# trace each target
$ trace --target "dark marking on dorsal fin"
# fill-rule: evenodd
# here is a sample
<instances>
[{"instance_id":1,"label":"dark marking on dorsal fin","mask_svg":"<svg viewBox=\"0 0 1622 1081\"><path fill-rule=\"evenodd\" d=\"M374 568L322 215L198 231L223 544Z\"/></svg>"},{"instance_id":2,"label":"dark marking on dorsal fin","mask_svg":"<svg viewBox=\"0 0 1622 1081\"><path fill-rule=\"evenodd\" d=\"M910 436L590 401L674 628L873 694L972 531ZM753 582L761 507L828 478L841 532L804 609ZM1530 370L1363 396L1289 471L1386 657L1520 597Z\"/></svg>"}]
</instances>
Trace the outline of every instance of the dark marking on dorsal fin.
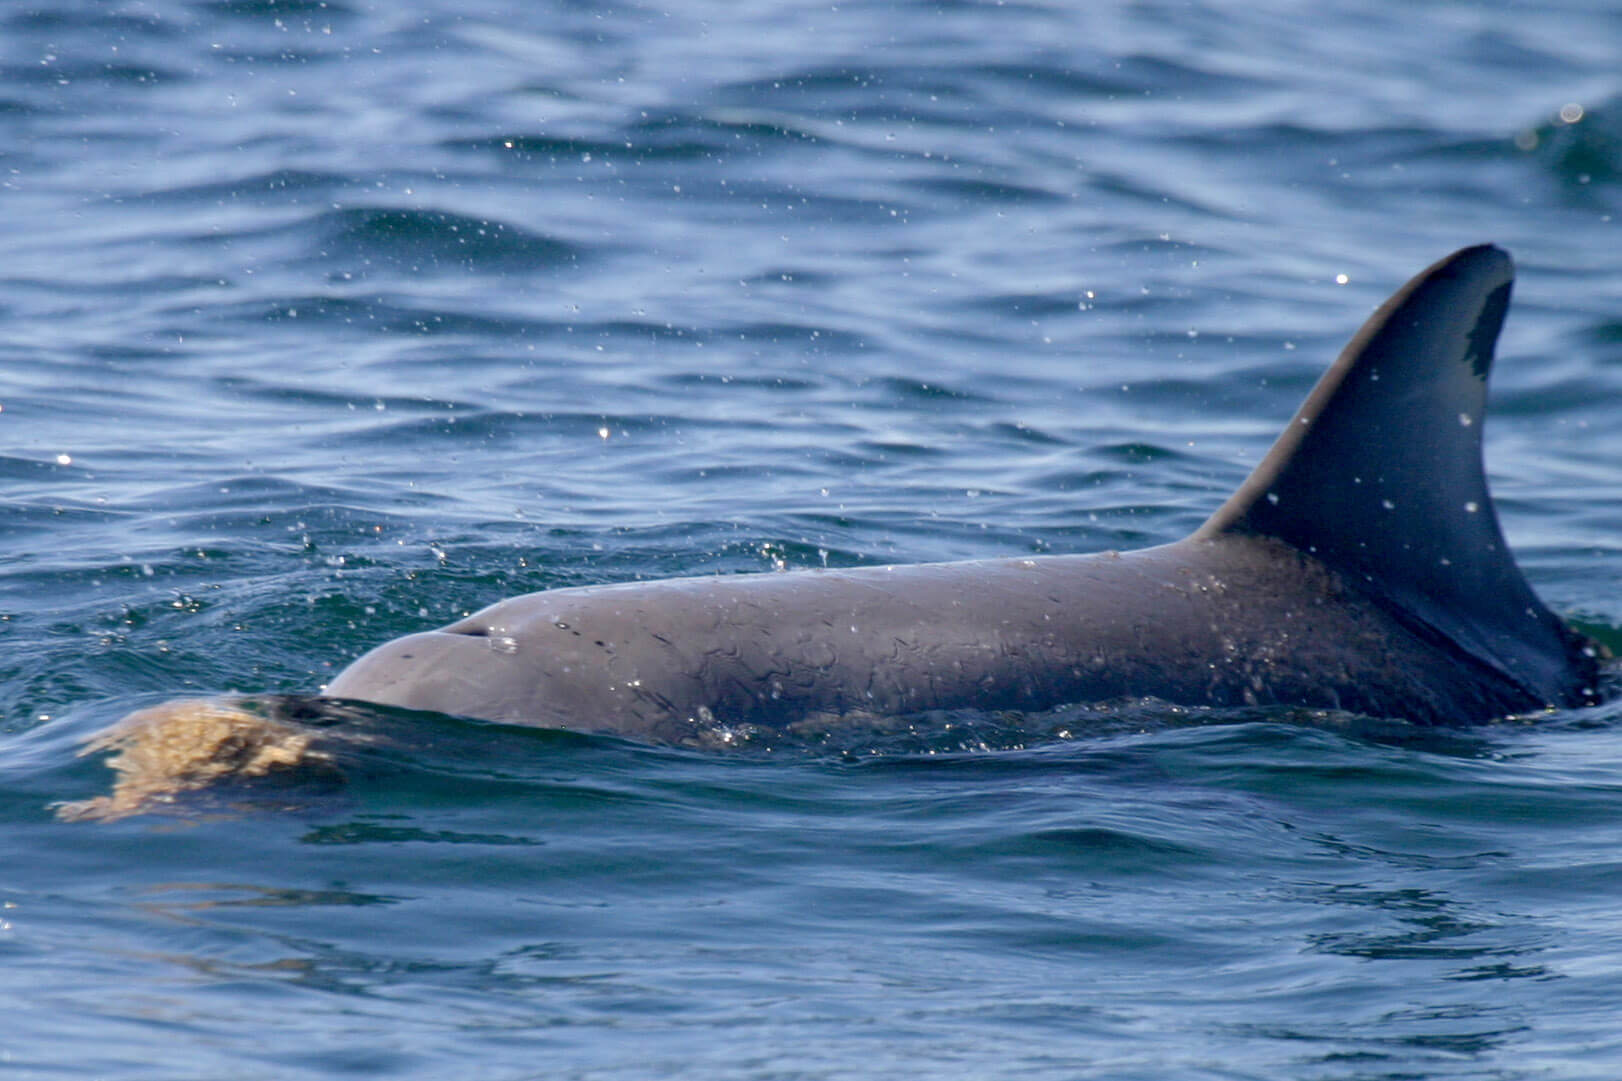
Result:
<instances>
[{"instance_id":1,"label":"dark marking on dorsal fin","mask_svg":"<svg viewBox=\"0 0 1622 1081\"><path fill-rule=\"evenodd\" d=\"M1193 535L1200 540L1223 534L1258 534L1276 538L1318 559L1413 623L1444 637L1548 704L1572 705L1591 698L1595 661L1583 654L1585 643L1542 604L1526 582L1507 547L1488 490L1482 457L1482 434L1488 376L1513 285L1513 264L1507 253L1486 244L1458 251L1416 275L1369 318L1310 394L1263 461L1225 504Z\"/></svg>"}]
</instances>

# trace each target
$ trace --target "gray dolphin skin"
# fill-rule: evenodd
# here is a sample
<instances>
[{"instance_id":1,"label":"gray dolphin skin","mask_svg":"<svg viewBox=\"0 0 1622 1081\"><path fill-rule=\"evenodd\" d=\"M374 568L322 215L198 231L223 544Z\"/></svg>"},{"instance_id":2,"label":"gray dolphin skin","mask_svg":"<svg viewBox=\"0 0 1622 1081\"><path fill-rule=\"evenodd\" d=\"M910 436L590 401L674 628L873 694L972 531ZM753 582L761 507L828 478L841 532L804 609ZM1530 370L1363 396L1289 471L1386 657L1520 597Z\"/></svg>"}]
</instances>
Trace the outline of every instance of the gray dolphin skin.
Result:
<instances>
[{"instance_id":1,"label":"gray dolphin skin","mask_svg":"<svg viewBox=\"0 0 1622 1081\"><path fill-rule=\"evenodd\" d=\"M1597 701L1599 647L1552 615L1525 582L1503 538L1487 488L1481 449L1487 378L1512 287L1512 260L1493 246L1467 247L1423 271L1374 313L1318 383L1264 460L1200 529L1177 543L1132 552L689 578L540 592L504 600L450 626L390 641L359 658L324 688L325 696L485 719L677 742L701 724L784 726L817 714L901 714L944 709L1036 709L1126 697L1153 697L1189 706L1292 705L1450 725Z\"/></svg>"}]
</instances>

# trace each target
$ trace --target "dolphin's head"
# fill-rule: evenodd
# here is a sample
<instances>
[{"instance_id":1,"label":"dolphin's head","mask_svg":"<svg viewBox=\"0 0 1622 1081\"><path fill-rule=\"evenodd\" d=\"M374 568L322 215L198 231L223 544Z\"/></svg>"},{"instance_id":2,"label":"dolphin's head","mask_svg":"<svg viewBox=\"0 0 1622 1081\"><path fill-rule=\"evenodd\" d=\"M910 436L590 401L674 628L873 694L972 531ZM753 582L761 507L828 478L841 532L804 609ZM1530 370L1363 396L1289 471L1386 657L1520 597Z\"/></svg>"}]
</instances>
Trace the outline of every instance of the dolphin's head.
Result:
<instances>
[{"instance_id":1,"label":"dolphin's head","mask_svg":"<svg viewBox=\"0 0 1622 1081\"><path fill-rule=\"evenodd\" d=\"M375 648L350 664L322 691L325 696L500 722L595 731L629 732L665 717L667 710L643 688L638 656L622 652L627 627L637 623L635 611L600 611L590 617L558 602L559 593L513 597L440 629L408 635Z\"/></svg>"},{"instance_id":2,"label":"dolphin's head","mask_svg":"<svg viewBox=\"0 0 1622 1081\"><path fill-rule=\"evenodd\" d=\"M545 675L513 636L448 628L412 634L389 642L360 657L341 672L322 692L326 696L503 722L547 723Z\"/></svg>"}]
</instances>

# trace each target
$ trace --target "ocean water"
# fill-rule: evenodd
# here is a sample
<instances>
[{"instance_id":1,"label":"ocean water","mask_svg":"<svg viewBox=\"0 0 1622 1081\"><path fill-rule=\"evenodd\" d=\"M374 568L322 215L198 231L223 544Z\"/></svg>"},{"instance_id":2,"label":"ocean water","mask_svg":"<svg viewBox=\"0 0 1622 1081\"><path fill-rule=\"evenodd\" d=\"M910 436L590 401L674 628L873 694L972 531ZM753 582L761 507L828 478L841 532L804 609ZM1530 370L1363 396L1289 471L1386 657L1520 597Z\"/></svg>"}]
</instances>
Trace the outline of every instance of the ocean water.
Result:
<instances>
[{"instance_id":1,"label":"ocean water","mask_svg":"<svg viewBox=\"0 0 1622 1081\"><path fill-rule=\"evenodd\" d=\"M1074 710L1058 724L973 712L812 744L729 754L419 716L330 776L105 823L59 821L56 805L105 793L112 773L83 743L128 712L183 694L310 692L368 647L525 590L662 577L1136 547L1185 535L1241 480L1348 335L1407 276L1458 246L1492 240L1515 253L1521 273L1495 376L1487 459L1506 532L1540 595L1593 635L1622 646L1622 14L1595 0L1520 2L687 3L66 0L0 4L0 1004L0 1074L20 1079L571 1078L1613 1079L1622 1072L1622 704L1444 732L1280 710L1220 713L1129 702Z\"/></svg>"}]
</instances>

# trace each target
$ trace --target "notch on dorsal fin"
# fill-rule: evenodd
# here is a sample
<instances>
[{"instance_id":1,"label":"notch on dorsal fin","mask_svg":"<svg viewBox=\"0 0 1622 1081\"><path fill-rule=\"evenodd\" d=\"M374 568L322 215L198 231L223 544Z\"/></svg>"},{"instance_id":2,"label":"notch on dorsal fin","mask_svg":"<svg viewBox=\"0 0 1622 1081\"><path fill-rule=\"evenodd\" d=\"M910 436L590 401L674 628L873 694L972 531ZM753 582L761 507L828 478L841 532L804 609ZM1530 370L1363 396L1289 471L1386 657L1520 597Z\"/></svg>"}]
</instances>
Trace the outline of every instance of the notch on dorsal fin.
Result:
<instances>
[{"instance_id":1,"label":"notch on dorsal fin","mask_svg":"<svg viewBox=\"0 0 1622 1081\"><path fill-rule=\"evenodd\" d=\"M1592 697L1594 661L1582 655L1584 643L1541 603L1524 579L1504 541L1486 484L1481 443L1489 371L1511 293L1514 267L1507 253L1485 244L1461 250L1419 273L1372 315L1321 379L1263 461L1225 504L1194 534L1197 539L1230 533L1272 536L1320 560L1390 607L1405 621L1447 638L1548 704L1573 705Z\"/></svg>"}]
</instances>

